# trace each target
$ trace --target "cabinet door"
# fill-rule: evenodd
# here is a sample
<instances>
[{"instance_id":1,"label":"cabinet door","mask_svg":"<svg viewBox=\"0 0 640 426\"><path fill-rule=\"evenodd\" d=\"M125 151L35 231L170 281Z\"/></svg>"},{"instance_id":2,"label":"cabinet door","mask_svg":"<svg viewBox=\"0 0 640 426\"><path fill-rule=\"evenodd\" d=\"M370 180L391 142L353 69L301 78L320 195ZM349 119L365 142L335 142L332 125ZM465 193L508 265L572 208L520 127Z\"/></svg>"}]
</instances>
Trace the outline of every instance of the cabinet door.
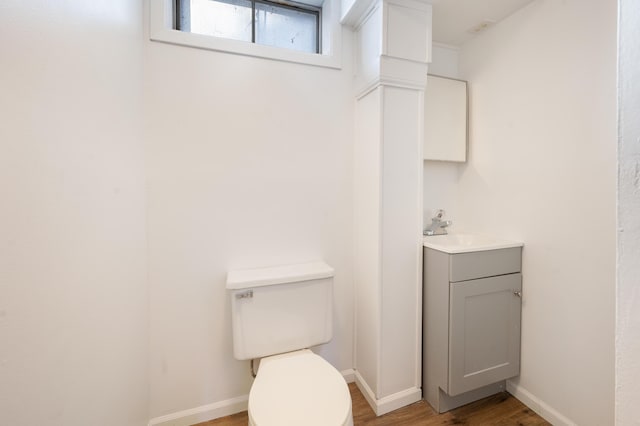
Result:
<instances>
[{"instance_id":1,"label":"cabinet door","mask_svg":"<svg viewBox=\"0 0 640 426\"><path fill-rule=\"evenodd\" d=\"M449 395L453 396L518 375L520 366L520 328L522 279L520 273L454 283L450 283L449 370Z\"/></svg>"},{"instance_id":2,"label":"cabinet door","mask_svg":"<svg viewBox=\"0 0 640 426\"><path fill-rule=\"evenodd\" d=\"M467 142L467 82L459 80L429 75L427 81L424 98L424 159L431 160L466 162Z\"/></svg>"}]
</instances>

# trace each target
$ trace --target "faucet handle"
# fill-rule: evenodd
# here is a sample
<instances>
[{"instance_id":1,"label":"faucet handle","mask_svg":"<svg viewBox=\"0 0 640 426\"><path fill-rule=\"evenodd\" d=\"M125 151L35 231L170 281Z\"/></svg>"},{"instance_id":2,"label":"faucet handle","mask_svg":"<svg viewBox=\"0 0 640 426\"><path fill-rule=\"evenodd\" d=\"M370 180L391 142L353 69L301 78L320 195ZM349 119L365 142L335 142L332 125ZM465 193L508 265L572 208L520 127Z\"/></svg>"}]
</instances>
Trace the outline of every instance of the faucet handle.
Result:
<instances>
[{"instance_id":1,"label":"faucet handle","mask_svg":"<svg viewBox=\"0 0 640 426\"><path fill-rule=\"evenodd\" d=\"M438 209L440 210L437 210L435 218L440 219L444 216L445 212L443 209Z\"/></svg>"}]
</instances>

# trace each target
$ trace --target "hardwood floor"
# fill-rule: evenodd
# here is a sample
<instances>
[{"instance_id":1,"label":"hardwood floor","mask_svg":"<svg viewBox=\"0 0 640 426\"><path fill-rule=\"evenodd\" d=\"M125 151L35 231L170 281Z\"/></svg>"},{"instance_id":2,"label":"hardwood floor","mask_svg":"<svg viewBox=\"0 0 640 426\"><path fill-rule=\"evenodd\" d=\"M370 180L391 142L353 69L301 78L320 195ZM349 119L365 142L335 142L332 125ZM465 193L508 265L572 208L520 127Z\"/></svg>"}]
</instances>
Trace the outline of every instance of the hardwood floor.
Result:
<instances>
[{"instance_id":1,"label":"hardwood floor","mask_svg":"<svg viewBox=\"0 0 640 426\"><path fill-rule=\"evenodd\" d=\"M457 425L482 426L486 425L497 426L524 426L551 425L512 396L505 392L481 400L440 415L436 414L425 401L421 401L382 416L377 417L355 384L351 383L349 387L351 393L354 421L354 426L392 426L401 425L412 426L417 425L424 426ZM246 426L248 422L247 411L200 424L196 426Z\"/></svg>"}]
</instances>

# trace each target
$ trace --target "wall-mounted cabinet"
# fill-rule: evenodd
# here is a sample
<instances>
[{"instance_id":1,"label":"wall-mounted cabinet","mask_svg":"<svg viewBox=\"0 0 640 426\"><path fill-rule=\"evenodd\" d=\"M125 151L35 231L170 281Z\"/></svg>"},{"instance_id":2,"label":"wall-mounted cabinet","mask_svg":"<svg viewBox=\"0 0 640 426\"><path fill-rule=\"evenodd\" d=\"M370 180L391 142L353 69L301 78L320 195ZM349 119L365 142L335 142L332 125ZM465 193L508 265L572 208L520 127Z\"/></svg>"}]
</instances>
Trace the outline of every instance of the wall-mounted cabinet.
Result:
<instances>
[{"instance_id":1,"label":"wall-mounted cabinet","mask_svg":"<svg viewBox=\"0 0 640 426\"><path fill-rule=\"evenodd\" d=\"M424 98L425 103L424 110L424 159L444 161L465 162L467 153L468 117L467 82L460 80L430 75L428 75Z\"/></svg>"}]
</instances>

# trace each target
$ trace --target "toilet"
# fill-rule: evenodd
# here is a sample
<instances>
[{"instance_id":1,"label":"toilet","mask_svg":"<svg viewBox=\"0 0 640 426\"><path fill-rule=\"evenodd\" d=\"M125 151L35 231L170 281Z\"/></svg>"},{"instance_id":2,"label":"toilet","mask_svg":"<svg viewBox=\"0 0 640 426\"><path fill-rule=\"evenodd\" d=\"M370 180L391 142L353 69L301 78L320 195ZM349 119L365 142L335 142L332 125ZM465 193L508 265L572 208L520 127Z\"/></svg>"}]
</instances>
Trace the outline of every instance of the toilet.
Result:
<instances>
[{"instance_id":1,"label":"toilet","mask_svg":"<svg viewBox=\"0 0 640 426\"><path fill-rule=\"evenodd\" d=\"M226 286L231 296L234 357L239 360L260 360L258 371L249 395L248 408L249 426L353 426L353 421L350 392L343 376L328 362L311 351L310 347L329 342L332 337L333 269L324 262L310 263L257 269L229 271Z\"/></svg>"}]
</instances>

